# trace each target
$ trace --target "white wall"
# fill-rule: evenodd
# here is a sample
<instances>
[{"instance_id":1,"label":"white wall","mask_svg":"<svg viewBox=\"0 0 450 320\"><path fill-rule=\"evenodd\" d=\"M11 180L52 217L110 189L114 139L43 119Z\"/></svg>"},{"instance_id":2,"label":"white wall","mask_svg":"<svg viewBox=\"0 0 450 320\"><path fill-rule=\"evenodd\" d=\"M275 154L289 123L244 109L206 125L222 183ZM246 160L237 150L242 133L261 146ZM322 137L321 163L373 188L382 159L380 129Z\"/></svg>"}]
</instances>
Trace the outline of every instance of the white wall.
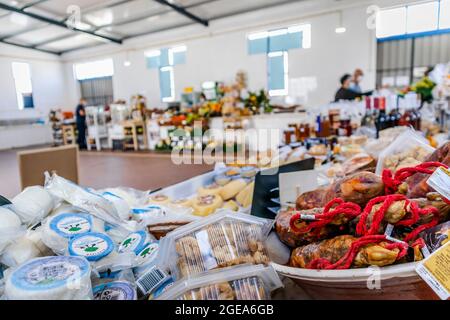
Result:
<instances>
[{"instance_id":1,"label":"white wall","mask_svg":"<svg viewBox=\"0 0 450 320\"><path fill-rule=\"evenodd\" d=\"M66 70L71 70L73 63L111 57L115 63L114 88L115 99L129 100L131 96L137 93L144 94L148 99L150 108L163 105L160 101L159 79L157 70L146 69L144 52L149 49L181 44L187 45L187 64L175 66L175 90L178 98L184 87L193 86L198 88L203 81L213 80L229 82L233 80L237 71L242 70L247 72L249 80L249 89L254 90L267 87L267 61L264 55L248 55L246 37L249 32L258 31L295 24L310 23L312 27L312 48L289 51L289 62L290 78L312 77L316 79L318 87L308 95L307 106L314 106L326 103L332 100L339 85L339 78L346 72L350 73L356 68L361 68L367 73L362 86L367 89L373 89L375 82L376 41L373 31L365 27L368 16L365 9L374 1L358 1L310 0L214 21L208 29L196 25L130 40L122 47L111 45L69 53L62 58L66 61ZM345 26L348 31L344 34L336 34L335 29L339 22L339 11L342 7ZM127 51L132 64L129 68L123 66ZM79 92L70 94L73 105L79 97ZM73 75L68 74L69 82L73 81Z\"/></svg>"},{"instance_id":2,"label":"white wall","mask_svg":"<svg viewBox=\"0 0 450 320\"><path fill-rule=\"evenodd\" d=\"M376 3L383 7L408 2L400 0L305 0L286 5L212 21L209 29L197 24L186 27L128 40L123 46L111 44L77 51L64 55L60 58L51 55L4 45L0 45L0 117L5 114L17 113L17 104L11 68L11 61L28 61L31 65L36 109L46 113L51 108L60 107L73 110L80 96L79 87L73 76L73 63L113 57L115 65L114 87L115 99L128 99L137 92L143 94L148 98L150 107L161 107L158 71L146 69L144 52L149 49L181 44L186 44L188 48L186 65L175 66L175 80L177 97L185 86L194 86L198 88L203 81L216 80L229 82L233 80L237 71L242 69L248 73L250 90L255 90L266 87L267 80L265 55L249 56L247 52L246 34L250 32L303 23L312 23L312 49L290 50L289 55L290 78L309 77L316 77L318 89L310 93L307 105L314 106L331 101L338 86L338 79L343 73L353 71L357 66L366 71L366 77L362 87L372 89L375 83L376 40L373 31L367 29L366 24L367 16L366 9L371 3ZM334 31L339 19L338 14L339 9L343 11L347 33L338 35ZM132 64L129 68L122 65L128 51Z\"/></svg>"},{"instance_id":3,"label":"white wall","mask_svg":"<svg viewBox=\"0 0 450 320\"><path fill-rule=\"evenodd\" d=\"M67 79L63 64L59 57L48 54L1 44L0 47L0 119L9 118L20 118L38 114L46 115L50 109L55 108L66 107L68 100L66 100L66 81ZM12 72L12 62L26 62L30 64L35 110L19 110L16 95L14 80Z\"/></svg>"}]
</instances>

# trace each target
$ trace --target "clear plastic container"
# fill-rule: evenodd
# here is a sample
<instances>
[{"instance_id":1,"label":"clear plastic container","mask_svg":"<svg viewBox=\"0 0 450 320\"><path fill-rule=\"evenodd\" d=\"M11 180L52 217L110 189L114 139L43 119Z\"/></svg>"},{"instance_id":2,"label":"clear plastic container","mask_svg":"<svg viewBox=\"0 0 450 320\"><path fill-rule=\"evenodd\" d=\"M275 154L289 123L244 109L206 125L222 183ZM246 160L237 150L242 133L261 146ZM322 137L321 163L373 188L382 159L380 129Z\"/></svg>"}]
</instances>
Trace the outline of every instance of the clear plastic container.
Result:
<instances>
[{"instance_id":1,"label":"clear plastic container","mask_svg":"<svg viewBox=\"0 0 450 320\"><path fill-rule=\"evenodd\" d=\"M405 167L413 167L425 161L426 157L436 150L429 145L428 141L420 134L412 129L408 129L397 137L392 143L379 154L376 170L376 175L381 175L384 169L389 169L395 172L395 171Z\"/></svg>"},{"instance_id":2,"label":"clear plastic container","mask_svg":"<svg viewBox=\"0 0 450 320\"><path fill-rule=\"evenodd\" d=\"M157 300L270 300L271 292L283 286L283 285L276 271L271 266L257 265L241 265L213 271L206 274L194 276L186 280L182 280L175 283L158 297Z\"/></svg>"},{"instance_id":3,"label":"clear plastic container","mask_svg":"<svg viewBox=\"0 0 450 320\"><path fill-rule=\"evenodd\" d=\"M170 271L175 280L216 269L247 263L256 264L267 264L269 261L264 242L273 225L273 221L230 211L224 211L213 215L179 228L172 232L162 239L158 259L160 268Z\"/></svg>"}]
</instances>

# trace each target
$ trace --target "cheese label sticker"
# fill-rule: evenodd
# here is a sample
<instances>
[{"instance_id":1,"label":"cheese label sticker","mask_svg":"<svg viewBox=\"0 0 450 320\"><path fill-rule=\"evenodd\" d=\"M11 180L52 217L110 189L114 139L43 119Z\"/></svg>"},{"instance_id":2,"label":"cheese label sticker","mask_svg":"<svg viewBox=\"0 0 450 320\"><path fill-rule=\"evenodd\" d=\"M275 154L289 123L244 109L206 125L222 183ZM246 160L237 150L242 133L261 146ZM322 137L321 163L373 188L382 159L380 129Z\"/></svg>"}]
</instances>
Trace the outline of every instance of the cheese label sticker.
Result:
<instances>
[{"instance_id":1,"label":"cheese label sticker","mask_svg":"<svg viewBox=\"0 0 450 320\"><path fill-rule=\"evenodd\" d=\"M450 200L450 171L442 167L439 168L435 170L435 171L430 177L427 181L428 185L435 190L444 197L449 200Z\"/></svg>"},{"instance_id":2,"label":"cheese label sticker","mask_svg":"<svg viewBox=\"0 0 450 320\"><path fill-rule=\"evenodd\" d=\"M119 247L118 251L122 253L125 252L129 252L133 251L136 255L137 254L141 251L143 246L146 244L147 236L145 232L146 231L140 231L129 234L126 238L125 238L119 246Z\"/></svg>"},{"instance_id":3,"label":"cheese label sticker","mask_svg":"<svg viewBox=\"0 0 450 320\"><path fill-rule=\"evenodd\" d=\"M136 300L137 295L134 287L129 282L123 281L115 281L117 282L112 282L96 286L93 290L94 300Z\"/></svg>"},{"instance_id":4,"label":"cheese label sticker","mask_svg":"<svg viewBox=\"0 0 450 320\"><path fill-rule=\"evenodd\" d=\"M137 257L138 265L150 263L154 261L156 258L158 253L159 247L159 243L157 242L152 242L148 244L147 244L144 249L140 252L139 253Z\"/></svg>"},{"instance_id":5,"label":"cheese label sticker","mask_svg":"<svg viewBox=\"0 0 450 320\"><path fill-rule=\"evenodd\" d=\"M70 241L69 246L69 254L76 256L83 256L89 261L95 261L99 260L108 255L113 251L114 245L112 240L106 235L99 233L89 233L77 236Z\"/></svg>"},{"instance_id":6,"label":"cheese label sticker","mask_svg":"<svg viewBox=\"0 0 450 320\"><path fill-rule=\"evenodd\" d=\"M92 224L92 220L90 216L85 214L71 213L64 213L57 216L51 220L50 224L50 228L54 231L59 235L66 238L70 238L74 236L79 234L83 234L91 231Z\"/></svg>"},{"instance_id":7,"label":"cheese label sticker","mask_svg":"<svg viewBox=\"0 0 450 320\"><path fill-rule=\"evenodd\" d=\"M84 259L76 257L58 256L54 257L47 257L33 260L19 267L11 276L11 281L15 287L25 290L47 290L69 285L71 280L74 282L84 276L90 269L88 262Z\"/></svg>"},{"instance_id":8,"label":"cheese label sticker","mask_svg":"<svg viewBox=\"0 0 450 320\"><path fill-rule=\"evenodd\" d=\"M419 275L434 291L442 300L447 300L450 296L450 243L448 243L442 247L429 256L416 267L416 271Z\"/></svg>"}]
</instances>

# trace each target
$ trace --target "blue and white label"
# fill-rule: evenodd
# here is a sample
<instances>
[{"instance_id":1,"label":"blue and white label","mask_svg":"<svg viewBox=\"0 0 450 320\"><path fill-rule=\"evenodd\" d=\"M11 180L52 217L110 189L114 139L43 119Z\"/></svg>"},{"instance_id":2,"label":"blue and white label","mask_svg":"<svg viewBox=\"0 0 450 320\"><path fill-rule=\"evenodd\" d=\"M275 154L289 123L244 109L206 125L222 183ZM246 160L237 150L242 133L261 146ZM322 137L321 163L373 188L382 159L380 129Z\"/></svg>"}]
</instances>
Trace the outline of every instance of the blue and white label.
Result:
<instances>
[{"instance_id":1,"label":"blue and white label","mask_svg":"<svg viewBox=\"0 0 450 320\"><path fill-rule=\"evenodd\" d=\"M94 300L137 300L137 295L136 291L134 287L131 283L124 281L116 281L112 282L98 285L93 289Z\"/></svg>"},{"instance_id":2,"label":"blue and white label","mask_svg":"<svg viewBox=\"0 0 450 320\"><path fill-rule=\"evenodd\" d=\"M144 231L139 231L130 234L122 241L119 247L118 251L122 253L125 252L133 252L137 255L144 247L149 240L149 238L146 232Z\"/></svg>"},{"instance_id":3,"label":"blue and white label","mask_svg":"<svg viewBox=\"0 0 450 320\"><path fill-rule=\"evenodd\" d=\"M92 225L92 218L90 215L78 213L63 213L53 218L50 222L50 229L54 231L59 235L66 238L71 238L77 235L86 233L91 231Z\"/></svg>"},{"instance_id":4,"label":"blue and white label","mask_svg":"<svg viewBox=\"0 0 450 320\"><path fill-rule=\"evenodd\" d=\"M158 240L153 242L149 243L141 250L137 256L137 261L138 265L147 265L154 262L158 254L159 248L159 244Z\"/></svg>"},{"instance_id":5,"label":"blue and white label","mask_svg":"<svg viewBox=\"0 0 450 320\"><path fill-rule=\"evenodd\" d=\"M85 276L90 270L89 264L86 260L79 257L61 256L55 256L36 259L24 264L11 274L11 283L17 288L24 290L44 291L65 286L78 280Z\"/></svg>"},{"instance_id":6,"label":"blue and white label","mask_svg":"<svg viewBox=\"0 0 450 320\"><path fill-rule=\"evenodd\" d=\"M114 244L111 238L105 234L97 233L86 233L88 234L79 235L71 239L69 243L69 251L70 255L77 256L81 256L85 257L89 261L97 261L103 258L108 255L112 252L114 248Z\"/></svg>"}]
</instances>

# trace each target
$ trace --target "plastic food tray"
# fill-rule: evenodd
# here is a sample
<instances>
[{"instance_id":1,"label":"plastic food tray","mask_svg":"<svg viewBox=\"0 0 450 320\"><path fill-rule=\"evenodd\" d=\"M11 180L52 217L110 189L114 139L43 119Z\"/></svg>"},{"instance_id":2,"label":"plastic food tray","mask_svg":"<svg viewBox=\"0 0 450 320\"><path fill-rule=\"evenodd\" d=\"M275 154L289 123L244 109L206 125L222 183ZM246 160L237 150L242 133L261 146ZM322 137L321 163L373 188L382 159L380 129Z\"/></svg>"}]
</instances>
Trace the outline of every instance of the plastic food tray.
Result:
<instances>
[{"instance_id":1,"label":"plastic food tray","mask_svg":"<svg viewBox=\"0 0 450 320\"><path fill-rule=\"evenodd\" d=\"M269 260L264 242L273 225L273 221L230 211L224 211L212 215L179 228L172 232L162 239L158 259L161 268L168 270L176 280L189 276L206 272L210 270L248 263L257 264L267 264Z\"/></svg>"},{"instance_id":2,"label":"plastic food tray","mask_svg":"<svg viewBox=\"0 0 450 320\"><path fill-rule=\"evenodd\" d=\"M283 286L276 271L271 266L257 265L241 265L237 266L213 271L207 274L192 277L186 280L178 281L158 298L160 300L266 300L270 299L271 292Z\"/></svg>"}]
</instances>

